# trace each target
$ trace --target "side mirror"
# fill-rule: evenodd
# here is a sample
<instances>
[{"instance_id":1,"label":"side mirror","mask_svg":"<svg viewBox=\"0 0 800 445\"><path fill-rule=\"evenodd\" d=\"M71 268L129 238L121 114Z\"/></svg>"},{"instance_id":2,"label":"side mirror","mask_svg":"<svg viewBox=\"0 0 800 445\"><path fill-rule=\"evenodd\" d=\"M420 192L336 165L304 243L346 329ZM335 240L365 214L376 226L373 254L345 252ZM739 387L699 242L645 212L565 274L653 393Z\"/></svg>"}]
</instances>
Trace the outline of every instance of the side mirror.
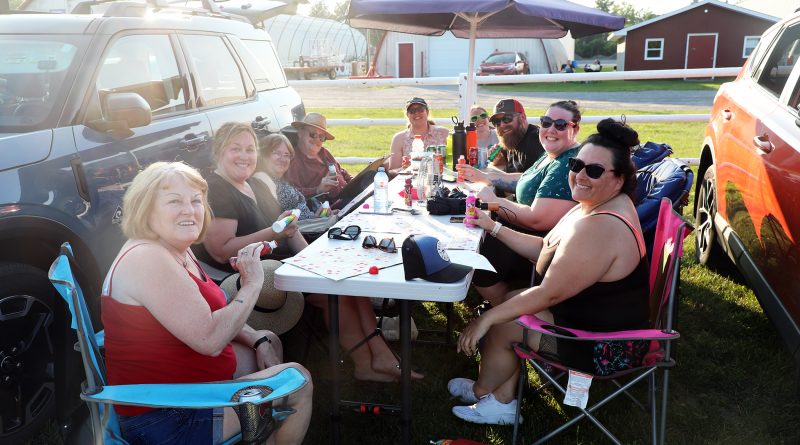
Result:
<instances>
[{"instance_id":1,"label":"side mirror","mask_svg":"<svg viewBox=\"0 0 800 445\"><path fill-rule=\"evenodd\" d=\"M152 116L152 112L150 107L143 97L136 93L124 92L118 92L116 93L108 93L103 96L101 92L102 103L104 101L104 112L107 118L90 121L87 125L90 127L99 131L111 131L118 134L128 136L133 134L129 129L146 126L151 122Z\"/></svg>"}]
</instances>

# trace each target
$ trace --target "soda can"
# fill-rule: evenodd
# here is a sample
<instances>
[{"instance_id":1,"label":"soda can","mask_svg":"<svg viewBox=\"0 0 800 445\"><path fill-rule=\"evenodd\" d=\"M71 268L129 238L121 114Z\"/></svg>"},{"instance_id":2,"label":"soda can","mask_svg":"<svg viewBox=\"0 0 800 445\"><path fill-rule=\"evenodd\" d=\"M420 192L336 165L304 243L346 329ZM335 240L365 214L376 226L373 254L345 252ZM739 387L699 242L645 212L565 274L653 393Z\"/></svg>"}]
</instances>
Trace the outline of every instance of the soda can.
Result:
<instances>
[{"instance_id":1,"label":"soda can","mask_svg":"<svg viewBox=\"0 0 800 445\"><path fill-rule=\"evenodd\" d=\"M411 164L411 159L409 155L404 155L403 157L402 155L401 168L408 168Z\"/></svg>"},{"instance_id":2,"label":"soda can","mask_svg":"<svg viewBox=\"0 0 800 445\"><path fill-rule=\"evenodd\" d=\"M487 147L480 147L478 150L478 155L477 168L479 169L483 169L487 168L488 164L488 151Z\"/></svg>"},{"instance_id":3,"label":"soda can","mask_svg":"<svg viewBox=\"0 0 800 445\"><path fill-rule=\"evenodd\" d=\"M475 167L477 163L478 157L478 148L473 146L468 148L468 158L467 160L469 165Z\"/></svg>"}]
</instances>

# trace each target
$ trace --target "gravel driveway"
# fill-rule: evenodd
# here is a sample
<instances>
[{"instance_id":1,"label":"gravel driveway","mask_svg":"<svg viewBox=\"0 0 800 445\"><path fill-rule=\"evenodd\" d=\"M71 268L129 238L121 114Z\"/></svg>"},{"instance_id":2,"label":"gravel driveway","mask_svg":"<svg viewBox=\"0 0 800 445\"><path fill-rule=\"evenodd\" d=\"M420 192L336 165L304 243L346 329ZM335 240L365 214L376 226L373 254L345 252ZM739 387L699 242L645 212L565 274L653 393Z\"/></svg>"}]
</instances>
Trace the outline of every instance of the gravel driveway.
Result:
<instances>
[{"instance_id":1,"label":"gravel driveway","mask_svg":"<svg viewBox=\"0 0 800 445\"><path fill-rule=\"evenodd\" d=\"M604 109L661 110L696 109L701 112L708 112L716 91L647 91L635 92L547 93L526 92L512 93L499 93L478 88L478 103L488 108L501 99L512 95L520 100L526 108L541 109L555 101L565 99L574 99L585 109ZM396 107L401 110L406 100L416 96L425 98L432 108L457 108L457 86L405 86L372 88L340 86L333 89L324 87L293 85L304 101L306 108L359 108Z\"/></svg>"}]
</instances>

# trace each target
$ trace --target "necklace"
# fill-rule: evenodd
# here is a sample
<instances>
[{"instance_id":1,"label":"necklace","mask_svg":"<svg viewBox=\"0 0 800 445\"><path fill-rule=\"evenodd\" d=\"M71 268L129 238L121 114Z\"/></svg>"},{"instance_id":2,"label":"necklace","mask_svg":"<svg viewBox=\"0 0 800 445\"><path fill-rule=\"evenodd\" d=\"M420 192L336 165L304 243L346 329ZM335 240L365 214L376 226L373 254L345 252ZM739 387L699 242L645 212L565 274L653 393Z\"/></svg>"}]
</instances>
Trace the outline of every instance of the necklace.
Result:
<instances>
[{"instance_id":1,"label":"necklace","mask_svg":"<svg viewBox=\"0 0 800 445\"><path fill-rule=\"evenodd\" d=\"M182 256L174 252L173 248L167 247L165 244L165 249L171 254L178 264L182 266L183 268L187 268L188 264L188 260L186 258L187 254L185 251Z\"/></svg>"}]
</instances>

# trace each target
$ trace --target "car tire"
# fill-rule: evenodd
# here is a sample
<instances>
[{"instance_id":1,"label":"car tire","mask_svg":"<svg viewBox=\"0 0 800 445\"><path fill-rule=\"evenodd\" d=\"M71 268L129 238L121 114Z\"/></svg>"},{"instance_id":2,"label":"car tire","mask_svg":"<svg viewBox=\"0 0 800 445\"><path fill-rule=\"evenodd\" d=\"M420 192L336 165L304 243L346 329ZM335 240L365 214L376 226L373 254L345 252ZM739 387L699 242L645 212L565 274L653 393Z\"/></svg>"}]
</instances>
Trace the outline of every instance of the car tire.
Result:
<instances>
[{"instance_id":1,"label":"car tire","mask_svg":"<svg viewBox=\"0 0 800 445\"><path fill-rule=\"evenodd\" d=\"M16 263L0 263L0 350L2 366L0 368L0 443L9 445L22 444L38 433L54 412L56 404L56 384L55 377L57 346L50 340L55 333L59 332L56 325L56 292L43 271L28 265ZM19 393L21 402L17 404L15 395Z\"/></svg>"},{"instance_id":2,"label":"car tire","mask_svg":"<svg viewBox=\"0 0 800 445\"><path fill-rule=\"evenodd\" d=\"M715 167L712 163L707 169L699 186L697 197L695 217L695 237L696 257L698 262L703 265L716 265L722 256L722 250L717 239L717 235L714 224L714 218L717 212L717 193Z\"/></svg>"}]
</instances>

